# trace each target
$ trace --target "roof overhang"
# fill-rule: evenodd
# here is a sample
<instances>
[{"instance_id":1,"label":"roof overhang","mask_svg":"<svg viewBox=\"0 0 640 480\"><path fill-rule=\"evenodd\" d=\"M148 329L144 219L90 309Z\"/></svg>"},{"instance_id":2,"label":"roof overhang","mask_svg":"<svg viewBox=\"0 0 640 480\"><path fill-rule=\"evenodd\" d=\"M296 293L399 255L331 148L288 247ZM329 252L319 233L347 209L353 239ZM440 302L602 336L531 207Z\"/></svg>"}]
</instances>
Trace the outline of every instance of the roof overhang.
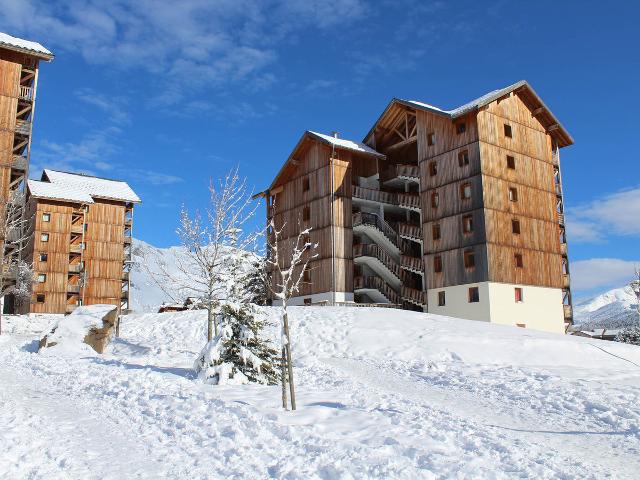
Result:
<instances>
[{"instance_id":1,"label":"roof overhang","mask_svg":"<svg viewBox=\"0 0 640 480\"><path fill-rule=\"evenodd\" d=\"M512 93L519 95L527 107L531 110L533 115L556 141L559 147L571 146L575 141L533 89L526 81L522 80L510 86L479 98L477 103L472 102L460 108L448 111L419 102L405 100L394 97L389 103L367 134L362 142L370 144L376 128L394 106L401 106L415 111L419 110L449 118L453 121L461 117L477 110L492 102Z\"/></svg>"}]
</instances>

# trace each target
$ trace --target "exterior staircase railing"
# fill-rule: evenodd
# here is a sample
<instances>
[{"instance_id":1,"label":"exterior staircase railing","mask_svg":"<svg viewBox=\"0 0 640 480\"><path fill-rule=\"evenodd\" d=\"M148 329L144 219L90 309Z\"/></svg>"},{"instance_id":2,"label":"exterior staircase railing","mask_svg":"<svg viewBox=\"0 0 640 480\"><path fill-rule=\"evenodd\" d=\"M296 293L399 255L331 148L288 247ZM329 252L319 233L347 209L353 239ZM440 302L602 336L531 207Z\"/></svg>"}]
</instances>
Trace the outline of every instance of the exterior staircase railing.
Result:
<instances>
[{"instance_id":1,"label":"exterior staircase railing","mask_svg":"<svg viewBox=\"0 0 640 480\"><path fill-rule=\"evenodd\" d=\"M409 287L403 286L401 290L401 294L402 300L415 304L419 306L423 306L427 305L426 292L421 290L415 289Z\"/></svg>"},{"instance_id":2,"label":"exterior staircase railing","mask_svg":"<svg viewBox=\"0 0 640 480\"><path fill-rule=\"evenodd\" d=\"M377 244L358 244L353 246L353 252L354 258L364 256L376 258L394 275L401 281L403 278L403 274L400 266L392 256Z\"/></svg>"},{"instance_id":3,"label":"exterior staircase railing","mask_svg":"<svg viewBox=\"0 0 640 480\"><path fill-rule=\"evenodd\" d=\"M376 276L358 276L354 278L354 290L365 289L372 289L377 290L388 299L390 303L397 304L401 304L401 298L399 294L381 278Z\"/></svg>"},{"instance_id":4,"label":"exterior staircase railing","mask_svg":"<svg viewBox=\"0 0 640 480\"><path fill-rule=\"evenodd\" d=\"M398 245L398 236L396 232L385 220L380 218L377 214L362 212L353 213L352 223L354 228L358 226L365 225L371 226L377 229L397 247Z\"/></svg>"}]
</instances>

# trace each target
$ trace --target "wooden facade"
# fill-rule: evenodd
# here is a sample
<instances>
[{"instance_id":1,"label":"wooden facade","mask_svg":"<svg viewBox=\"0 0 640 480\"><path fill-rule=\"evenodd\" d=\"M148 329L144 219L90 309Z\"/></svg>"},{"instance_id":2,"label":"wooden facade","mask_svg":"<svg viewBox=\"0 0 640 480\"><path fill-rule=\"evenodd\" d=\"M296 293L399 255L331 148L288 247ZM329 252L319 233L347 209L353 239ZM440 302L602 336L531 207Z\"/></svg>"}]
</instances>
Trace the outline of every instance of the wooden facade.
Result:
<instances>
[{"instance_id":1,"label":"wooden facade","mask_svg":"<svg viewBox=\"0 0 640 480\"><path fill-rule=\"evenodd\" d=\"M10 42L0 44L0 215L4 215L6 203L12 198L14 192L23 190L28 171L39 67L39 61L51 61L54 56L44 49L41 51L23 48L20 39L15 39L15 45ZM14 245L9 245L0 237L4 250L4 259L17 258L19 249ZM5 313L12 313L15 309L12 298L5 298L3 304ZM15 280L6 277L2 279L6 286Z\"/></svg>"},{"instance_id":2,"label":"wooden facade","mask_svg":"<svg viewBox=\"0 0 640 480\"><path fill-rule=\"evenodd\" d=\"M426 308L426 300L417 301L426 290L483 282L538 286L563 290L567 320L571 321L571 306L559 149L574 142L528 84L522 81L449 112L425 104L393 99L363 141L381 155L363 156L335 145L351 145L304 136L266 194L269 213L274 199L276 226L286 223L285 238L294 238L302 227L313 227L311 240L320 244L319 258L312 263L311 282L304 287L301 297L329 291L352 292L373 303L373 297L410 308ZM298 224L306 211L310 221ZM291 251L284 241L283 252Z\"/></svg>"},{"instance_id":3,"label":"wooden facade","mask_svg":"<svg viewBox=\"0 0 640 480\"><path fill-rule=\"evenodd\" d=\"M42 194L42 185L48 183L29 180L28 197L28 209L32 232L25 255L26 260L34 264L35 280L30 305L22 306L22 313L69 313L79 305L104 304L116 305L122 310L128 310L130 301L130 278L133 214L134 201L127 199L116 200L85 194L87 201L50 197L54 195Z\"/></svg>"}]
</instances>

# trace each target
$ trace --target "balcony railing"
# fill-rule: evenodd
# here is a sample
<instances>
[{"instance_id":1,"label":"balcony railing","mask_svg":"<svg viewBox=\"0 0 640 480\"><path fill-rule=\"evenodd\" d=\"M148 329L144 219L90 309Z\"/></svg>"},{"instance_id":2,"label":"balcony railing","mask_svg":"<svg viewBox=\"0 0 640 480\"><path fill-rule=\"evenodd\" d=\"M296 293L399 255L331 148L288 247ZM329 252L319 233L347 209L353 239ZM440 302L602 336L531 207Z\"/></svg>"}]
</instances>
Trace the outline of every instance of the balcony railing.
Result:
<instances>
[{"instance_id":1,"label":"balcony railing","mask_svg":"<svg viewBox=\"0 0 640 480\"><path fill-rule=\"evenodd\" d=\"M77 273L82 272L84 267L83 263L79 262L81 263L77 263L69 264L68 271L71 273Z\"/></svg>"},{"instance_id":2,"label":"balcony railing","mask_svg":"<svg viewBox=\"0 0 640 480\"><path fill-rule=\"evenodd\" d=\"M30 121L26 120L16 120L15 127L15 132L21 134L25 136L29 136L31 133L31 129L32 125Z\"/></svg>"},{"instance_id":3,"label":"balcony railing","mask_svg":"<svg viewBox=\"0 0 640 480\"><path fill-rule=\"evenodd\" d=\"M19 94L19 98L23 100L32 101L33 99L34 90L32 87L24 86L20 86Z\"/></svg>"},{"instance_id":4,"label":"balcony railing","mask_svg":"<svg viewBox=\"0 0 640 480\"><path fill-rule=\"evenodd\" d=\"M382 171L381 176L381 181L385 182L391 180L396 179L412 180L418 182L419 180L419 168L417 165L401 164L397 164L393 165L390 165Z\"/></svg>"},{"instance_id":5,"label":"balcony railing","mask_svg":"<svg viewBox=\"0 0 640 480\"><path fill-rule=\"evenodd\" d=\"M555 149L552 153L552 161L554 165L558 166L559 164L559 154Z\"/></svg>"},{"instance_id":6,"label":"balcony railing","mask_svg":"<svg viewBox=\"0 0 640 480\"><path fill-rule=\"evenodd\" d=\"M125 218L124 224L125 228L131 228L133 223L133 220L130 218L126 219Z\"/></svg>"},{"instance_id":7,"label":"balcony railing","mask_svg":"<svg viewBox=\"0 0 640 480\"><path fill-rule=\"evenodd\" d=\"M402 299L408 302L413 303L420 306L424 306L427 305L427 297L426 292L408 287L403 286L401 292Z\"/></svg>"},{"instance_id":8,"label":"balcony railing","mask_svg":"<svg viewBox=\"0 0 640 480\"><path fill-rule=\"evenodd\" d=\"M376 258L378 260L400 280L402 279L402 272L398 263L382 248L378 245L374 244L358 244L353 246L353 252L354 258L363 256Z\"/></svg>"},{"instance_id":9,"label":"balcony railing","mask_svg":"<svg viewBox=\"0 0 640 480\"><path fill-rule=\"evenodd\" d=\"M27 170L28 162L26 157L21 155L13 155L12 160L12 165L11 165L14 170L25 171Z\"/></svg>"},{"instance_id":10,"label":"balcony railing","mask_svg":"<svg viewBox=\"0 0 640 480\"><path fill-rule=\"evenodd\" d=\"M406 255L401 255L401 267L407 270L420 274L424 274L424 269L422 259L418 257L413 257Z\"/></svg>"},{"instance_id":11,"label":"balcony railing","mask_svg":"<svg viewBox=\"0 0 640 480\"><path fill-rule=\"evenodd\" d=\"M422 241L422 229L418 226L405 223L399 223L398 226L398 230L400 237L409 239L413 240Z\"/></svg>"},{"instance_id":12,"label":"balcony railing","mask_svg":"<svg viewBox=\"0 0 640 480\"><path fill-rule=\"evenodd\" d=\"M384 203L411 209L420 209L420 199L418 194L410 193L404 193L388 192L356 186L352 186L352 197L379 203Z\"/></svg>"},{"instance_id":13,"label":"balcony railing","mask_svg":"<svg viewBox=\"0 0 640 480\"><path fill-rule=\"evenodd\" d=\"M125 236L124 239L124 244L131 244L132 242L132 237L130 236Z\"/></svg>"},{"instance_id":14,"label":"balcony railing","mask_svg":"<svg viewBox=\"0 0 640 480\"><path fill-rule=\"evenodd\" d=\"M354 290L368 289L377 290L388 299L391 303L400 304L401 300L400 295L396 292L382 279L376 276L358 276L354 278Z\"/></svg>"},{"instance_id":15,"label":"balcony railing","mask_svg":"<svg viewBox=\"0 0 640 480\"><path fill-rule=\"evenodd\" d=\"M570 286L570 275L568 274L563 274L562 276L562 280L563 288L569 288Z\"/></svg>"},{"instance_id":16,"label":"balcony railing","mask_svg":"<svg viewBox=\"0 0 640 480\"><path fill-rule=\"evenodd\" d=\"M67 293L73 293L78 294L80 291L80 285L70 284L68 284L67 287Z\"/></svg>"},{"instance_id":17,"label":"balcony railing","mask_svg":"<svg viewBox=\"0 0 640 480\"><path fill-rule=\"evenodd\" d=\"M561 243L560 247L561 253L561 254L566 256L568 253L568 248L566 243Z\"/></svg>"},{"instance_id":18,"label":"balcony railing","mask_svg":"<svg viewBox=\"0 0 640 480\"><path fill-rule=\"evenodd\" d=\"M352 223L354 228L361 225L366 225L374 227L384 234L396 247L398 243L398 237L395 231L384 219L380 218L377 214L361 212L353 213Z\"/></svg>"},{"instance_id":19,"label":"balcony railing","mask_svg":"<svg viewBox=\"0 0 640 480\"><path fill-rule=\"evenodd\" d=\"M399 206L412 209L420 209L420 199L418 194L406 193L398 193L397 196Z\"/></svg>"},{"instance_id":20,"label":"balcony railing","mask_svg":"<svg viewBox=\"0 0 640 480\"><path fill-rule=\"evenodd\" d=\"M71 224L71 233L73 233L82 234L84 227L83 228L83 223L78 223L74 224Z\"/></svg>"},{"instance_id":21,"label":"balcony railing","mask_svg":"<svg viewBox=\"0 0 640 480\"><path fill-rule=\"evenodd\" d=\"M70 244L69 251L73 253L81 253L82 251L82 245L80 244Z\"/></svg>"},{"instance_id":22,"label":"balcony railing","mask_svg":"<svg viewBox=\"0 0 640 480\"><path fill-rule=\"evenodd\" d=\"M564 315L565 319L569 319L573 317L572 306L570 305L563 305L564 311Z\"/></svg>"},{"instance_id":23,"label":"balcony railing","mask_svg":"<svg viewBox=\"0 0 640 480\"><path fill-rule=\"evenodd\" d=\"M562 213L558 212L558 221L560 225L564 225L565 223L565 217L564 213Z\"/></svg>"}]
</instances>

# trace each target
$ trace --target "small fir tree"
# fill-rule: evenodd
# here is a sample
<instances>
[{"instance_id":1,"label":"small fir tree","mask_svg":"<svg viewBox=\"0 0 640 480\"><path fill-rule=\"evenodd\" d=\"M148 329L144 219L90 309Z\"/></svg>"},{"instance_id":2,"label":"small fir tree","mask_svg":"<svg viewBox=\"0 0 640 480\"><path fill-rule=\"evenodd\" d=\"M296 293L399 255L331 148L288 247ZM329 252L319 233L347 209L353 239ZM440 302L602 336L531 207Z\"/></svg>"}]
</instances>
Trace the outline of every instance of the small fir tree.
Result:
<instances>
[{"instance_id":1,"label":"small fir tree","mask_svg":"<svg viewBox=\"0 0 640 480\"><path fill-rule=\"evenodd\" d=\"M267 286L265 282L266 275L266 261L264 257L257 256L250 264L242 279L247 302L258 305L267 305Z\"/></svg>"},{"instance_id":2,"label":"small fir tree","mask_svg":"<svg viewBox=\"0 0 640 480\"><path fill-rule=\"evenodd\" d=\"M640 346L640 323L638 323L626 327L617 334L614 340L618 342L636 345Z\"/></svg>"},{"instance_id":3,"label":"small fir tree","mask_svg":"<svg viewBox=\"0 0 640 480\"><path fill-rule=\"evenodd\" d=\"M256 312L253 306L248 304L223 304L218 320L220 328L214 339L206 345L196 360L194 368L199 378L207 383L216 384L236 384L257 383L273 385L278 383L278 351L273 348L270 341L263 338L261 334L267 325L266 321L256 317Z\"/></svg>"}]
</instances>

